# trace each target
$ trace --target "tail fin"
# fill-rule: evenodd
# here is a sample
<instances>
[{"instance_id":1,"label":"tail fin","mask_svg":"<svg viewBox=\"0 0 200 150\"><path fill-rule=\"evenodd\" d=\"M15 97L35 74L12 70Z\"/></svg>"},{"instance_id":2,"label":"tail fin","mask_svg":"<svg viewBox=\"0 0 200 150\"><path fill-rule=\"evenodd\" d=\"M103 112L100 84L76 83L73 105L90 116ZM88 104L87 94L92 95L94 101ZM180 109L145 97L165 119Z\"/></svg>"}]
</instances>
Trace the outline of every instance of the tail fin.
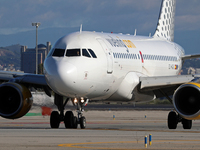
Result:
<instances>
[{"instance_id":1,"label":"tail fin","mask_svg":"<svg viewBox=\"0 0 200 150\"><path fill-rule=\"evenodd\" d=\"M155 32L154 37L160 37L170 41L174 41L174 28L175 14L176 4L176 0L162 0L161 9L160 8L160 13L158 21L157 28Z\"/></svg>"}]
</instances>

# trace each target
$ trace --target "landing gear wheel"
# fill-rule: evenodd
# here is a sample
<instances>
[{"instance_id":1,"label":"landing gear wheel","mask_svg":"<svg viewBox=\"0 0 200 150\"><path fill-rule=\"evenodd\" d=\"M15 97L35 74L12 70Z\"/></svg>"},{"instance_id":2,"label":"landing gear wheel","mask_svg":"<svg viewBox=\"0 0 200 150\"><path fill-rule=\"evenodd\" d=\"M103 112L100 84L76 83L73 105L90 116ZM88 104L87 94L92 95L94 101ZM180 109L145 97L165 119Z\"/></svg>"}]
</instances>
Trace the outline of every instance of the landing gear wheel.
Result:
<instances>
[{"instance_id":1,"label":"landing gear wheel","mask_svg":"<svg viewBox=\"0 0 200 150\"><path fill-rule=\"evenodd\" d=\"M77 129L78 124L78 120L76 116L74 118L74 124L73 128L76 129Z\"/></svg>"},{"instance_id":2,"label":"landing gear wheel","mask_svg":"<svg viewBox=\"0 0 200 150\"><path fill-rule=\"evenodd\" d=\"M72 111L67 111L65 114L64 119L64 123L66 128L74 128L74 116Z\"/></svg>"},{"instance_id":3,"label":"landing gear wheel","mask_svg":"<svg viewBox=\"0 0 200 150\"><path fill-rule=\"evenodd\" d=\"M53 111L51 114L50 119L50 124L51 128L59 128L60 122L60 116L58 112L57 111Z\"/></svg>"},{"instance_id":4,"label":"landing gear wheel","mask_svg":"<svg viewBox=\"0 0 200 150\"><path fill-rule=\"evenodd\" d=\"M192 120L189 120L182 118L182 124L184 129L191 129L192 125Z\"/></svg>"},{"instance_id":5,"label":"landing gear wheel","mask_svg":"<svg viewBox=\"0 0 200 150\"><path fill-rule=\"evenodd\" d=\"M176 129L177 127L178 122L178 118L177 114L173 111L171 111L168 116L168 128L171 129Z\"/></svg>"},{"instance_id":6,"label":"landing gear wheel","mask_svg":"<svg viewBox=\"0 0 200 150\"><path fill-rule=\"evenodd\" d=\"M86 127L86 119L83 115L80 119L80 125L81 129L85 129Z\"/></svg>"}]
</instances>

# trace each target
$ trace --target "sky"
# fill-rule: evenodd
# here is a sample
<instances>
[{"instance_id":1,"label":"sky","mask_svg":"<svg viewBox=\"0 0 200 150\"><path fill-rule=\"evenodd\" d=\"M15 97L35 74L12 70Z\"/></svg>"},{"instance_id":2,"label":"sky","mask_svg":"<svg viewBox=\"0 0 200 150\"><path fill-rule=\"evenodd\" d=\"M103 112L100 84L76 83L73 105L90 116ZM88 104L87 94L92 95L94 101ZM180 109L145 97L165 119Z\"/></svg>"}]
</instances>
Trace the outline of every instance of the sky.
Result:
<instances>
[{"instance_id":1,"label":"sky","mask_svg":"<svg viewBox=\"0 0 200 150\"><path fill-rule=\"evenodd\" d=\"M161 0L72 0L0 0L0 47L16 44L26 45L29 47L35 47L35 27L31 26L32 22L40 22L41 24L38 30L38 43L42 43L44 44L49 40L53 45L57 39L69 33L78 31L81 24L83 25L83 30L88 31L111 32L128 34L126 33L134 34L135 29L137 29L137 35L148 35L155 32L157 22L161 4ZM199 45L200 41L200 0L177 0L176 6L175 29L175 41L183 47L187 53L200 53Z\"/></svg>"}]
</instances>

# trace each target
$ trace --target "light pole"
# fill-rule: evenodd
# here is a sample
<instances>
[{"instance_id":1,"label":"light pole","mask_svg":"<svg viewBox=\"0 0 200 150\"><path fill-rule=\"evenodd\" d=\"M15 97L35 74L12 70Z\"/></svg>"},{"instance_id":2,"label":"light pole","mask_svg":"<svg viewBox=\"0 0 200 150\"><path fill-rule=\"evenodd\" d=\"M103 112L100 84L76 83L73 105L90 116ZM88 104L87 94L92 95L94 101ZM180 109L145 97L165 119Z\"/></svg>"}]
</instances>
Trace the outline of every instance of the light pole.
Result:
<instances>
[{"instance_id":1,"label":"light pole","mask_svg":"<svg viewBox=\"0 0 200 150\"><path fill-rule=\"evenodd\" d=\"M38 23L32 23L32 26L36 26L36 74L38 74L38 46L37 42L38 38L37 40L38 35L37 34L37 30L40 25L39 21Z\"/></svg>"}]
</instances>

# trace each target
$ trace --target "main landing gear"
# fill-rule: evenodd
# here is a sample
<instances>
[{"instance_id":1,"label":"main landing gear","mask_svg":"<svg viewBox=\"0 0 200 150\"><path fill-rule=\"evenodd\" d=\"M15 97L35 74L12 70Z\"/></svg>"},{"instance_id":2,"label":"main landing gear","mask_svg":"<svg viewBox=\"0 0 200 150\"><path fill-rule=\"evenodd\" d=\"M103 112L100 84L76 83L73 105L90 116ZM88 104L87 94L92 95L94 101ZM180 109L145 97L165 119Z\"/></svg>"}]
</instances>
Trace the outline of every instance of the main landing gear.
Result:
<instances>
[{"instance_id":1,"label":"main landing gear","mask_svg":"<svg viewBox=\"0 0 200 150\"><path fill-rule=\"evenodd\" d=\"M86 127L86 118L82 115L83 109L84 103L85 105L84 99L79 99L81 100L76 99L75 98L74 103L77 107L77 109L78 117L74 116L74 115L72 111L67 111L64 116L64 108L67 103L69 99L64 100L63 98L64 97L57 94L55 94L54 104L58 107L59 113L58 111L54 111L51 113L50 120L50 124L51 128L59 128L60 122L64 121L64 122L66 128L71 128L76 129L78 126L79 123L82 130L83 129Z\"/></svg>"},{"instance_id":2,"label":"main landing gear","mask_svg":"<svg viewBox=\"0 0 200 150\"><path fill-rule=\"evenodd\" d=\"M192 120L188 120L181 117L179 114L177 116L176 112L172 111L168 114L168 128L171 129L176 129L177 128L177 124L180 122L182 122L183 128L186 129L191 129L192 125Z\"/></svg>"}]
</instances>

